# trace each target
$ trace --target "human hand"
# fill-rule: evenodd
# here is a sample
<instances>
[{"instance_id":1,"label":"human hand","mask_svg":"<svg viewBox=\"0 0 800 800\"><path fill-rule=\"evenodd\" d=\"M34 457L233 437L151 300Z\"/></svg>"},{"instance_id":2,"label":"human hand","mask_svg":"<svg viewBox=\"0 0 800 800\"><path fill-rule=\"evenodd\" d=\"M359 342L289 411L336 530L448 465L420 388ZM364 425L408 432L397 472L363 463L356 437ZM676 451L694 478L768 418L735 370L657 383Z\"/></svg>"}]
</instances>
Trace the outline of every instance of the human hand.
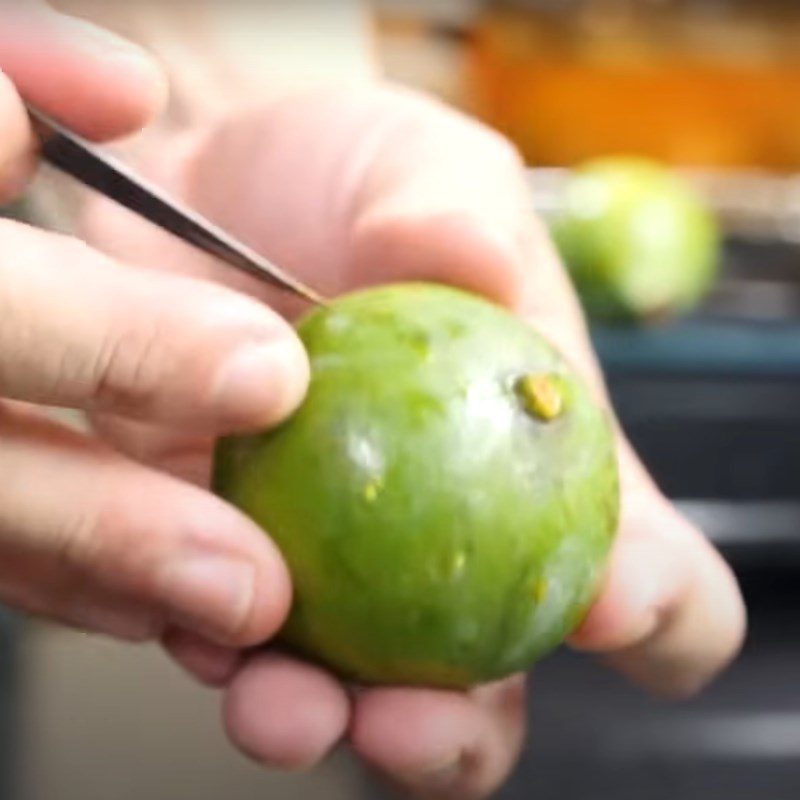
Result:
<instances>
[{"instance_id":1,"label":"human hand","mask_svg":"<svg viewBox=\"0 0 800 800\"><path fill-rule=\"evenodd\" d=\"M585 376L603 404L608 402L577 303L541 223L534 216L522 167L512 148L496 135L443 107L400 90L374 90L313 93L242 114L210 130L194 132L149 164L154 176L310 284L331 295L362 285L402 280L436 280L478 292L509 307L552 340ZM259 762L285 768L311 767L343 738L368 762L406 790L429 797L483 797L506 777L519 752L525 727L524 684L520 677L465 694L408 688L376 688L350 693L324 670L276 653L247 656L172 628L164 638L168 651L203 681L226 688L226 724L233 741ZM676 696L689 695L704 685L738 652L745 624L741 599L731 572L705 539L659 492L619 432L623 506L621 530L603 593L570 644L598 655L650 690ZM86 216L86 234L117 256L138 263L158 263L178 272L219 280L266 301L289 317L298 311L295 302L195 254L158 233L146 231L127 214L98 201ZM138 460L206 484L211 440L106 416L97 423L108 438Z\"/></svg>"},{"instance_id":2,"label":"human hand","mask_svg":"<svg viewBox=\"0 0 800 800\"><path fill-rule=\"evenodd\" d=\"M215 284L119 264L79 242L5 220L0 227L0 602L66 624L134 640L157 638L170 623L230 646L244 647L264 641L281 625L289 603L289 578L278 552L250 521L207 493L128 460L93 438L58 425L44 414L41 406L56 405L94 412L105 411L213 435L257 423L272 424L290 413L305 393L308 373L304 351L289 325L264 305ZM35 165L35 141L19 94L90 138L105 139L138 129L156 112L165 95L164 79L146 54L104 32L32 3L2 6L0 32L0 192L5 200L20 192Z\"/></svg>"}]
</instances>

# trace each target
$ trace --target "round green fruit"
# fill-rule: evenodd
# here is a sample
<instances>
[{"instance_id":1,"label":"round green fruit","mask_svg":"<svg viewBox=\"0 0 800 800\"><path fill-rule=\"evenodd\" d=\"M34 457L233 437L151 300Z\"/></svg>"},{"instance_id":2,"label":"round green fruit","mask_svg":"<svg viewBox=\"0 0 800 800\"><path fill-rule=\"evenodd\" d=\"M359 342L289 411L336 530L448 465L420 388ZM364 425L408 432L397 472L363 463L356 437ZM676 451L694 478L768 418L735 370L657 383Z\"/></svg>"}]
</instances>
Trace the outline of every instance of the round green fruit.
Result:
<instances>
[{"instance_id":1,"label":"round green fruit","mask_svg":"<svg viewBox=\"0 0 800 800\"><path fill-rule=\"evenodd\" d=\"M466 687L518 672L561 642L582 619L594 597L614 535L618 512L617 472L612 435L606 416L558 354L534 331L498 306L452 289L423 285L401 285L353 294L311 314L298 327L313 364L308 399L292 419L274 431L221 441L216 458L215 489L269 532L287 559L295 587L293 611L281 635L283 644L357 682Z\"/></svg>"},{"instance_id":2,"label":"round green fruit","mask_svg":"<svg viewBox=\"0 0 800 800\"><path fill-rule=\"evenodd\" d=\"M649 160L633 158L607 158L585 164L568 179L562 210L553 225L554 237L589 315L600 321L661 319L691 310L703 298L715 278L719 257L720 237L715 219L689 185L669 169Z\"/></svg>"}]
</instances>

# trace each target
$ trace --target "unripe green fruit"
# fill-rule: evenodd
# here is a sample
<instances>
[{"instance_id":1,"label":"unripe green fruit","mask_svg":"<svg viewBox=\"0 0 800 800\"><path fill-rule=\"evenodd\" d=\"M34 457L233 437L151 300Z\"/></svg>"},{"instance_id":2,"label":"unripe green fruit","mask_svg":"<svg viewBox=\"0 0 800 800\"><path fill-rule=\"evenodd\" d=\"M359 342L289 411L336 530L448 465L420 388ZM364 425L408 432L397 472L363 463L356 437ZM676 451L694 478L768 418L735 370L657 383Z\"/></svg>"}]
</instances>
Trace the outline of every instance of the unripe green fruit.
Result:
<instances>
[{"instance_id":1,"label":"unripe green fruit","mask_svg":"<svg viewBox=\"0 0 800 800\"><path fill-rule=\"evenodd\" d=\"M536 332L503 309L468 294L434 285L400 285L353 294L311 314L298 327L313 364L309 396L294 418L272 432L221 441L216 460L216 490L262 525L282 550L293 577L295 593L292 615L280 635L285 645L353 680L368 683L465 687L519 672L560 643L583 618L596 593L617 525L618 497L615 451L609 422L580 379Z\"/></svg>"},{"instance_id":2,"label":"unripe green fruit","mask_svg":"<svg viewBox=\"0 0 800 800\"><path fill-rule=\"evenodd\" d=\"M707 293L716 275L719 259L720 235L714 218L688 184L665 167L647 160L632 158L610 158L587 163L568 180L562 209L552 228L555 240L589 316L600 321L662 319L692 310Z\"/></svg>"}]
</instances>

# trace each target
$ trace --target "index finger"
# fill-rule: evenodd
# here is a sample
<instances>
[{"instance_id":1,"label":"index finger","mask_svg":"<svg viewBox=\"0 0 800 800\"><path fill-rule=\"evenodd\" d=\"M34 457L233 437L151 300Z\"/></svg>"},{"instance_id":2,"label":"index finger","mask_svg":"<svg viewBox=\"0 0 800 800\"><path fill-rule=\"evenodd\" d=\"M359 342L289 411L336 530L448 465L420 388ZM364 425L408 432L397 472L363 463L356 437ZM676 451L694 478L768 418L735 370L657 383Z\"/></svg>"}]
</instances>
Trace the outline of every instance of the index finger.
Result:
<instances>
[{"instance_id":1,"label":"index finger","mask_svg":"<svg viewBox=\"0 0 800 800\"><path fill-rule=\"evenodd\" d=\"M215 284L116 263L76 240L45 233L20 224L0 221L0 306L5 310L0 332L0 395L8 398L93 411L111 411L131 418L166 423L209 434L263 428L285 419L303 399L308 381L308 359L301 343L289 324L265 305Z\"/></svg>"},{"instance_id":2,"label":"index finger","mask_svg":"<svg viewBox=\"0 0 800 800\"><path fill-rule=\"evenodd\" d=\"M86 21L58 13L44 3L34 2L11 6L4 4L0 13L0 67L22 96L86 137L94 139L111 139L133 132L146 124L160 109L166 97L166 81L155 61L140 48Z\"/></svg>"}]
</instances>

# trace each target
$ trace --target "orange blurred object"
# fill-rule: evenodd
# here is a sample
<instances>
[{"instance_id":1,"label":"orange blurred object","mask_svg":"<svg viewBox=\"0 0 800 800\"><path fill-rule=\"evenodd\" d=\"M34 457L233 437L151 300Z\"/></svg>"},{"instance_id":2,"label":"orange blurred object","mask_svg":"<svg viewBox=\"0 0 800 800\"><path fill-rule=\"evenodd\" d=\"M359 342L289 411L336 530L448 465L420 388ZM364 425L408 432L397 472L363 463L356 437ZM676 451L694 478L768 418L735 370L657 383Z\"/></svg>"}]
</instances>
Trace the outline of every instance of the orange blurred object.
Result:
<instances>
[{"instance_id":1,"label":"orange blurred object","mask_svg":"<svg viewBox=\"0 0 800 800\"><path fill-rule=\"evenodd\" d=\"M494 4L478 19L472 39L470 65L473 106L481 116L515 140L532 163L543 165L567 165L607 153L638 153L681 165L721 167L759 167L789 171L800 167L800 2L791 0L593 0L562 2L508 0Z\"/></svg>"}]
</instances>

